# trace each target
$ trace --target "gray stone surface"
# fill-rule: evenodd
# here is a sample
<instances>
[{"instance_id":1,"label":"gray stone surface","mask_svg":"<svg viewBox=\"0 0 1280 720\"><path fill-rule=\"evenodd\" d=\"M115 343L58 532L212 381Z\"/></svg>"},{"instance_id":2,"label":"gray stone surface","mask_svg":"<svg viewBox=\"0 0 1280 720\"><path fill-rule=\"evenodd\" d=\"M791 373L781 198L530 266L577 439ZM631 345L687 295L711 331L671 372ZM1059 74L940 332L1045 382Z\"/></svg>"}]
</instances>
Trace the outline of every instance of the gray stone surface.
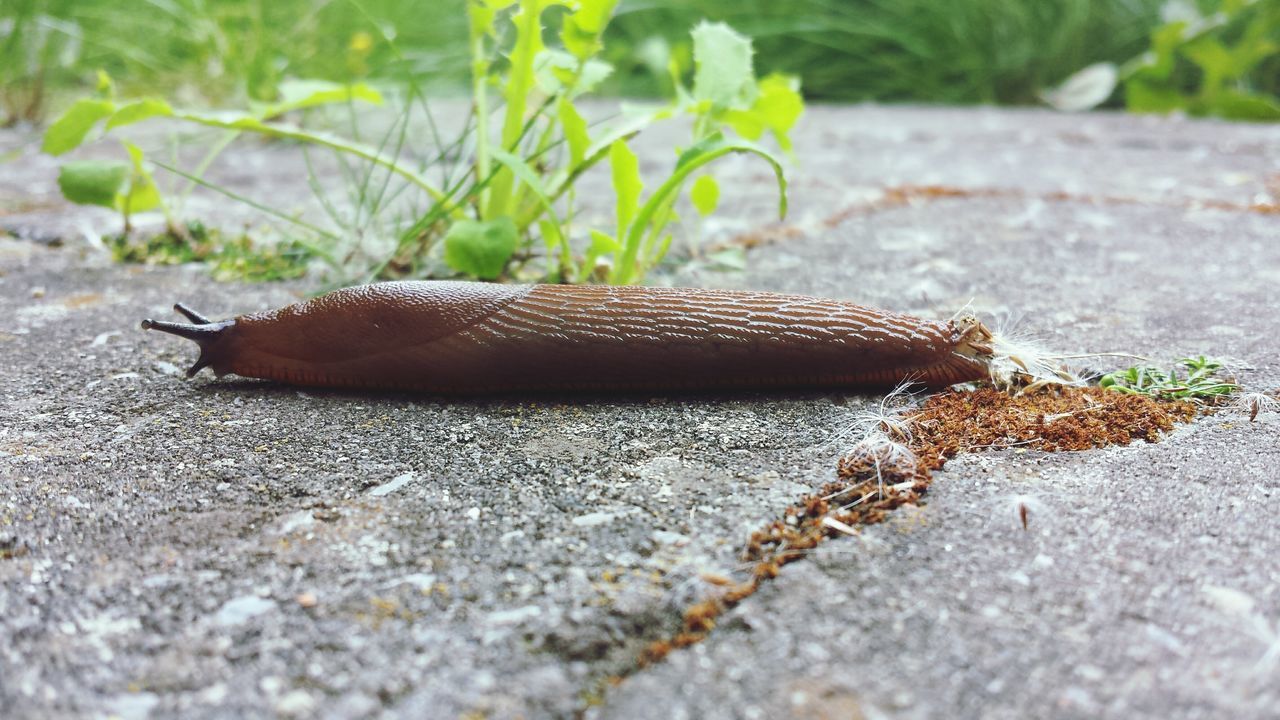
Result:
<instances>
[{"instance_id":1,"label":"gray stone surface","mask_svg":"<svg viewBox=\"0 0 1280 720\"><path fill-rule=\"evenodd\" d=\"M200 268L115 267L74 229L110 221L57 202L53 163L35 154L31 135L2 133L0 154L21 150L0 169L0 228L62 246L0 238L0 641L0 707L5 717L541 717L644 718L859 717L1270 718L1280 706L1280 415L1201 417L1161 443L1070 454L1007 452L961 457L939 475L927 504L853 538L828 543L728 614L708 640L606 687L602 678L631 670L637 649L675 626L682 606L716 591L701 575L741 573L737 553L750 530L832 475L840 431L865 399L828 394L446 401L420 397L314 392L231 379L182 381L190 347L136 329L141 316L163 316L178 298L216 317L278 306L305 294L309 285L220 286ZM717 273L687 262L668 281L814 293L938 317L968 303L1068 351L1133 351L1166 360L1200 352L1233 358L1241 381L1261 390L1278 387L1280 216L1247 207L1278 202L1280 127L1106 115L1064 116L1042 111L815 108L798 134L793 213L786 226L772 225L769 177L746 157L722 167L729 207L702 231L710 243L750 231L763 238L742 273ZM297 193L285 147L235 150L245 188ZM647 140L646 167L664 164L674 131ZM1018 502L1032 506L1029 531L1017 522ZM945 198L902 188L947 185Z\"/></svg>"}]
</instances>

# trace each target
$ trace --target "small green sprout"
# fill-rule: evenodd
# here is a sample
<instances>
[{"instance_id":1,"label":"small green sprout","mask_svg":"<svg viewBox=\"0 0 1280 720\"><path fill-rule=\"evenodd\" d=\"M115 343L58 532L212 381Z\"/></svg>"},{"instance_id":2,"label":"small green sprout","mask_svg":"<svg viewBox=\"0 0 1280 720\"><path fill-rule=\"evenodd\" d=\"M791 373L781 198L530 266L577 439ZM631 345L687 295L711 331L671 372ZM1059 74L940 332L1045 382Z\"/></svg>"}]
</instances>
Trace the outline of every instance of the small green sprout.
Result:
<instances>
[{"instance_id":1,"label":"small green sprout","mask_svg":"<svg viewBox=\"0 0 1280 720\"><path fill-rule=\"evenodd\" d=\"M1202 401L1216 401L1237 392L1239 387L1236 383L1217 377L1217 372L1223 368L1223 363L1201 355L1194 358L1181 358L1169 372L1150 366L1137 366L1105 375L1099 381L1099 386L1121 393L1146 395L1159 399L1176 399ZM1185 376L1179 377L1179 367L1185 372Z\"/></svg>"}]
</instances>

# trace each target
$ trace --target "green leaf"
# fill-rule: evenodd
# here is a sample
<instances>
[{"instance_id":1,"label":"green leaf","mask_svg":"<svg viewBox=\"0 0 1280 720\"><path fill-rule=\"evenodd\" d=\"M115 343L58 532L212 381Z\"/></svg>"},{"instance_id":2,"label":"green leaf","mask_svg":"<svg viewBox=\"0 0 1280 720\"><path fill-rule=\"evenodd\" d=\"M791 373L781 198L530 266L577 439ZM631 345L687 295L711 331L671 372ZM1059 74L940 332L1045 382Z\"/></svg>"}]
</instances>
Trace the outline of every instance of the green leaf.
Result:
<instances>
[{"instance_id":1,"label":"green leaf","mask_svg":"<svg viewBox=\"0 0 1280 720\"><path fill-rule=\"evenodd\" d=\"M586 60L599 52L602 48L600 37L604 31L617 5L620 0L579 0L578 10L565 18L562 26L561 39L565 47L572 55L581 60Z\"/></svg>"},{"instance_id":2,"label":"green leaf","mask_svg":"<svg viewBox=\"0 0 1280 720\"><path fill-rule=\"evenodd\" d=\"M1212 94L1218 91L1224 80L1232 75L1233 57L1216 37L1206 36L1186 45L1182 49L1182 53L1200 68L1203 76L1201 86L1206 94Z\"/></svg>"},{"instance_id":3,"label":"green leaf","mask_svg":"<svg viewBox=\"0 0 1280 720\"><path fill-rule=\"evenodd\" d=\"M550 219L542 219L537 222L542 238L549 255L553 254L561 245L563 240L559 225L554 221Z\"/></svg>"},{"instance_id":4,"label":"green leaf","mask_svg":"<svg viewBox=\"0 0 1280 720\"><path fill-rule=\"evenodd\" d=\"M568 98L561 98L558 104L558 113L565 139L569 149L570 160L568 167L575 168L579 166L585 158L590 142L588 124Z\"/></svg>"},{"instance_id":5,"label":"green leaf","mask_svg":"<svg viewBox=\"0 0 1280 720\"><path fill-rule=\"evenodd\" d=\"M1126 106L1131 112L1148 113L1168 113L1186 107L1188 100L1177 90L1140 79L1136 77L1125 83L1125 94Z\"/></svg>"},{"instance_id":6,"label":"green leaf","mask_svg":"<svg viewBox=\"0 0 1280 720\"><path fill-rule=\"evenodd\" d=\"M637 156L631 151L624 140L618 140L611 147L609 153L612 178L616 199L616 225L618 237L622 237L630 226L636 212L643 187Z\"/></svg>"},{"instance_id":7,"label":"green leaf","mask_svg":"<svg viewBox=\"0 0 1280 720\"><path fill-rule=\"evenodd\" d=\"M1204 75L1201 85L1204 89L1201 96L1214 94L1226 80L1241 80L1252 71L1257 64L1275 52L1276 47L1269 35L1274 36L1275 19L1262 10L1245 20L1241 17L1247 5L1253 4L1254 0L1248 0L1235 9L1228 9L1229 3L1224 3L1213 15L1201 16L1192 5L1181 52L1201 69ZM1225 25L1243 26L1243 33L1227 32ZM1223 39L1230 37L1231 47L1224 45Z\"/></svg>"},{"instance_id":8,"label":"green leaf","mask_svg":"<svg viewBox=\"0 0 1280 720\"><path fill-rule=\"evenodd\" d=\"M745 270L746 266L746 253L745 248L738 246L718 250L707 255L707 260L714 265L724 270L739 271Z\"/></svg>"},{"instance_id":9,"label":"green leaf","mask_svg":"<svg viewBox=\"0 0 1280 720\"><path fill-rule=\"evenodd\" d=\"M1240 91L1225 90L1220 92L1201 107L1196 108L1206 114L1237 120L1262 121L1280 120L1280 101L1270 96Z\"/></svg>"},{"instance_id":10,"label":"green leaf","mask_svg":"<svg viewBox=\"0 0 1280 720\"><path fill-rule=\"evenodd\" d=\"M108 119L104 128L108 130L125 125L136 123L156 116L169 116L173 115L173 109L167 102L157 99L145 99L133 102L120 107Z\"/></svg>"},{"instance_id":11,"label":"green leaf","mask_svg":"<svg viewBox=\"0 0 1280 720\"><path fill-rule=\"evenodd\" d=\"M470 23L471 35L472 39L485 35L495 36L497 31L496 24L497 13L514 4L517 0L469 0L467 7Z\"/></svg>"},{"instance_id":12,"label":"green leaf","mask_svg":"<svg viewBox=\"0 0 1280 720\"><path fill-rule=\"evenodd\" d=\"M116 161L73 161L62 165L58 180L59 186L65 198L77 204L115 208L117 197L121 192L129 176L130 168L127 163Z\"/></svg>"},{"instance_id":13,"label":"green leaf","mask_svg":"<svg viewBox=\"0 0 1280 720\"><path fill-rule=\"evenodd\" d=\"M669 66L673 58L672 44L664 37L660 35L653 35L642 40L636 44L633 51L635 59L642 66L656 79L661 79L668 74Z\"/></svg>"},{"instance_id":14,"label":"green leaf","mask_svg":"<svg viewBox=\"0 0 1280 720\"><path fill-rule=\"evenodd\" d=\"M720 193L718 184L712 175L706 174L698 177L694 182L690 192L690 197L694 206L701 215L706 216L714 212L717 207Z\"/></svg>"},{"instance_id":15,"label":"green leaf","mask_svg":"<svg viewBox=\"0 0 1280 720\"><path fill-rule=\"evenodd\" d=\"M1178 365L1188 370L1186 379L1179 378L1176 367L1167 373L1157 368L1145 366L1135 366L1123 371L1109 373L1101 378L1099 385L1109 390L1134 395L1141 394L1156 398L1175 398L1199 400L1228 395L1238 391L1240 387L1231 381L1216 379L1215 374L1223 367L1221 363L1203 356L1195 358L1184 358L1178 361Z\"/></svg>"},{"instance_id":16,"label":"green leaf","mask_svg":"<svg viewBox=\"0 0 1280 720\"><path fill-rule=\"evenodd\" d=\"M1248 24L1244 33L1230 50L1233 64L1232 71L1233 77L1240 78L1251 72L1261 62L1275 53L1280 48L1268 35L1280 20L1280 15L1274 14L1264 20L1260 18Z\"/></svg>"},{"instance_id":17,"label":"green leaf","mask_svg":"<svg viewBox=\"0 0 1280 720\"><path fill-rule=\"evenodd\" d=\"M804 110L804 104L800 89L800 79L796 76L777 73L771 73L759 82L760 95L755 107L764 116L767 127L780 135L790 131L798 121Z\"/></svg>"},{"instance_id":18,"label":"green leaf","mask_svg":"<svg viewBox=\"0 0 1280 720\"><path fill-rule=\"evenodd\" d=\"M1189 26L1186 21L1179 20L1160 26L1151 33L1151 49L1138 58L1136 65L1127 69L1126 76L1132 77L1141 76L1147 79L1158 80L1168 80L1174 70L1176 49L1183 43L1183 35Z\"/></svg>"},{"instance_id":19,"label":"green leaf","mask_svg":"<svg viewBox=\"0 0 1280 720\"><path fill-rule=\"evenodd\" d=\"M582 267L583 273L589 275L596 272L599 261L602 257L610 256L620 251L622 247L615 238L600 231L592 229L590 233L591 242L588 248Z\"/></svg>"},{"instance_id":20,"label":"green leaf","mask_svg":"<svg viewBox=\"0 0 1280 720\"><path fill-rule=\"evenodd\" d=\"M493 159L511 170L519 180L529 187L547 210L552 210L551 202L540 177L525 160L511 153L501 150L495 149L491 152Z\"/></svg>"},{"instance_id":21,"label":"green leaf","mask_svg":"<svg viewBox=\"0 0 1280 720\"><path fill-rule=\"evenodd\" d=\"M560 221L556 213L552 202L540 177L522 158L495 148L492 152L493 159L500 163L511 171L517 179L529 187L539 202L544 212L549 215L557 230L557 239L563 241L559 233Z\"/></svg>"},{"instance_id":22,"label":"green leaf","mask_svg":"<svg viewBox=\"0 0 1280 720\"><path fill-rule=\"evenodd\" d=\"M516 226L510 217L502 217L490 221L460 220L453 223L444 238L444 260L452 269L483 279L494 279L500 275L517 247L518 237Z\"/></svg>"},{"instance_id":23,"label":"green leaf","mask_svg":"<svg viewBox=\"0 0 1280 720\"><path fill-rule=\"evenodd\" d=\"M662 108L658 109L629 107L624 104L622 111L623 118L622 122L613 125L603 131L592 143L585 153L589 161L608 152L617 141L627 139L656 122L671 118L675 112L670 108Z\"/></svg>"},{"instance_id":24,"label":"green leaf","mask_svg":"<svg viewBox=\"0 0 1280 720\"><path fill-rule=\"evenodd\" d=\"M99 69L96 72L96 83L95 94L99 99L108 100L113 100L115 97L115 82L105 70Z\"/></svg>"},{"instance_id":25,"label":"green leaf","mask_svg":"<svg viewBox=\"0 0 1280 720\"><path fill-rule=\"evenodd\" d=\"M590 230L591 244L588 252L598 255L613 253L621 249L621 246L615 238L600 231L596 230Z\"/></svg>"},{"instance_id":26,"label":"green leaf","mask_svg":"<svg viewBox=\"0 0 1280 720\"><path fill-rule=\"evenodd\" d=\"M591 59L581 64L573 55L555 48L541 51L535 60L535 75L539 88L548 95L556 95L569 88L571 98L593 90L613 72L613 66L601 60Z\"/></svg>"},{"instance_id":27,"label":"green leaf","mask_svg":"<svg viewBox=\"0 0 1280 720\"><path fill-rule=\"evenodd\" d=\"M523 135L527 109L535 88L535 60L545 47L542 37L543 29L541 20L543 12L552 4L562 4L562 0L519 0L519 10L510 18L516 29L516 39L508 56L509 66L503 93L506 103L499 148L513 151ZM499 169L488 186L488 203L481 211L483 217L498 217L512 214L514 176L507 170Z\"/></svg>"},{"instance_id":28,"label":"green leaf","mask_svg":"<svg viewBox=\"0 0 1280 720\"><path fill-rule=\"evenodd\" d=\"M76 102L48 128L43 139L42 150L51 155L61 155L79 146L89 132L100 120L111 115L115 110L115 103L106 100L82 99Z\"/></svg>"},{"instance_id":29,"label":"green leaf","mask_svg":"<svg viewBox=\"0 0 1280 720\"><path fill-rule=\"evenodd\" d=\"M803 99L800 93L798 78L775 73L758 82L758 95L752 107L747 110L730 110L724 113L722 119L739 134L750 140L758 140L767 129L774 134L783 150L790 151L789 133L803 113Z\"/></svg>"},{"instance_id":30,"label":"green leaf","mask_svg":"<svg viewBox=\"0 0 1280 720\"><path fill-rule=\"evenodd\" d=\"M752 58L753 51L750 39L736 32L725 23L711 23L704 21L694 28L691 33L693 41L695 65L693 96L695 100L708 102L717 108L748 110L754 103L758 92L753 71Z\"/></svg>"},{"instance_id":31,"label":"green leaf","mask_svg":"<svg viewBox=\"0 0 1280 720\"><path fill-rule=\"evenodd\" d=\"M117 207L130 213L146 211L160 206L163 201L150 170L145 162L142 150L132 143L125 141L124 145L131 159L133 170L129 180L127 193L117 199Z\"/></svg>"},{"instance_id":32,"label":"green leaf","mask_svg":"<svg viewBox=\"0 0 1280 720\"><path fill-rule=\"evenodd\" d=\"M788 205L787 185L781 162L773 153L754 143L744 140L732 140L717 132L684 151L678 159L676 169L668 183L678 178L682 180L697 169L727 154L745 152L755 154L769 162L774 171L779 190L779 218L785 217Z\"/></svg>"},{"instance_id":33,"label":"green leaf","mask_svg":"<svg viewBox=\"0 0 1280 720\"><path fill-rule=\"evenodd\" d=\"M612 270L609 282L616 284L625 284L633 282L643 275L643 268L637 270L636 263L649 225L670 206L671 197L678 192L689 175L711 162L730 153L750 152L768 161L774 171L780 194L779 207L780 216L785 216L787 208L787 185L781 162L769 151L749 141L726 139L722 133L716 132L699 142L682 153L671 176L656 189L636 212L635 219L626 233L620 260Z\"/></svg>"},{"instance_id":34,"label":"green leaf","mask_svg":"<svg viewBox=\"0 0 1280 720\"><path fill-rule=\"evenodd\" d=\"M261 114L265 118L274 117L288 112L327 104L344 103L351 101L361 101L376 105L383 104L383 97L378 91L363 83L358 83L349 85L320 80L290 80L280 84L281 101L271 105Z\"/></svg>"},{"instance_id":35,"label":"green leaf","mask_svg":"<svg viewBox=\"0 0 1280 720\"><path fill-rule=\"evenodd\" d=\"M554 219L543 219L538 222L549 257L554 257L558 254L558 260L553 267L548 270L553 281L572 282L578 270L574 267L572 249L566 238L558 221Z\"/></svg>"}]
</instances>

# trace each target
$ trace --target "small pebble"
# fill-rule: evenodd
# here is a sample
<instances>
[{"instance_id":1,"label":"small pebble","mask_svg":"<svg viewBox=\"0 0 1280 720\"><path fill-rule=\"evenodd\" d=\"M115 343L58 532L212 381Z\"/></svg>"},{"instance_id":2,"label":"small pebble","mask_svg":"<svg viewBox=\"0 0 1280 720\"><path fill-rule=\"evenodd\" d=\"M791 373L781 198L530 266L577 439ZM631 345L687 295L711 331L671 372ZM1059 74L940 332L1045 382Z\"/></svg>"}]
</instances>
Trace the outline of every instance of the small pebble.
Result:
<instances>
[{"instance_id":1,"label":"small pebble","mask_svg":"<svg viewBox=\"0 0 1280 720\"><path fill-rule=\"evenodd\" d=\"M276 704L275 709L277 713L283 716L292 717L310 716L316 708L316 701L310 694L303 690L294 690L284 695Z\"/></svg>"},{"instance_id":2,"label":"small pebble","mask_svg":"<svg viewBox=\"0 0 1280 720\"><path fill-rule=\"evenodd\" d=\"M246 595L227 601L216 614L214 619L217 624L225 627L239 625L254 617L265 613L275 608L275 602L252 595Z\"/></svg>"}]
</instances>

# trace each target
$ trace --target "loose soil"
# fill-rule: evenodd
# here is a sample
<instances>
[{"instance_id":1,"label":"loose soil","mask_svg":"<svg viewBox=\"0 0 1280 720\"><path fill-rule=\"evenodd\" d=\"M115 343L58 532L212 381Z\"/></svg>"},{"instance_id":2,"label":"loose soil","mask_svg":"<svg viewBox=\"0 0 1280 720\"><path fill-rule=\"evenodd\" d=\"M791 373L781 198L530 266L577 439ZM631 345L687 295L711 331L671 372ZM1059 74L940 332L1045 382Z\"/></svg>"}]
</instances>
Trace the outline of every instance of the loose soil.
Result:
<instances>
[{"instance_id":1,"label":"loose soil","mask_svg":"<svg viewBox=\"0 0 1280 720\"><path fill-rule=\"evenodd\" d=\"M679 631L651 643L638 658L640 667L659 661L674 649L701 642L714 629L717 618L778 575L783 565L802 558L828 538L856 533L858 527L883 522L896 507L919 504L933 481L933 473L958 453L1019 447L1049 452L1085 450L1110 445L1124 445L1138 439L1154 442L1180 422L1187 422L1197 414L1197 406L1191 402L1158 400L1142 395L1127 395L1099 388L1052 387L1033 393L1014 395L988 388L963 391L953 390L931 396L919 409L903 414L904 426L880 428L903 442L895 446L860 445L837 463L837 479L822 486L817 492L802 497L777 518L751 534L743 560L752 564L751 576L741 583L722 578L708 579L717 591L684 611Z\"/></svg>"}]
</instances>

